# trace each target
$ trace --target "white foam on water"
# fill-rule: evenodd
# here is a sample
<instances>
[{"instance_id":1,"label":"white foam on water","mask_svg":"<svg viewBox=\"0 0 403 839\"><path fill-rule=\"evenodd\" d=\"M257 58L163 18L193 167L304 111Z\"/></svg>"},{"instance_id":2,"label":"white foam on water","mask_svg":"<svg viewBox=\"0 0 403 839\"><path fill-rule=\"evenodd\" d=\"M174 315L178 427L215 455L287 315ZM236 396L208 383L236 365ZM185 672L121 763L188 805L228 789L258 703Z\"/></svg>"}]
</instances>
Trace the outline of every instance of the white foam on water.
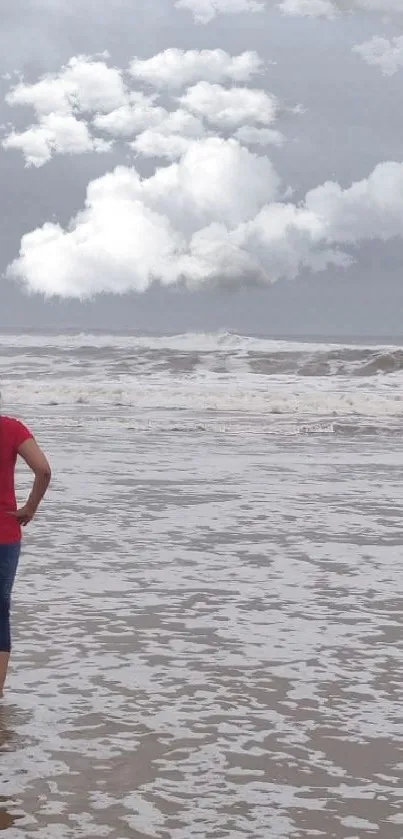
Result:
<instances>
[{"instance_id":1,"label":"white foam on water","mask_svg":"<svg viewBox=\"0 0 403 839\"><path fill-rule=\"evenodd\" d=\"M207 447L196 435L135 444L125 424L118 435L112 416L99 435L84 423L79 434L64 420L71 441L61 447L58 427L48 432L56 483L39 525L28 537L16 592L15 668L11 680L13 700L28 718L11 726L20 741L2 756L11 799L25 813L32 795L38 802L34 817L13 828L15 839L106 835L121 839L128 829L147 836L214 837L218 831L267 839L267 833L287 839L303 830L331 830L342 839L343 821L365 835L400 811L399 791L390 776L398 777L396 744L403 735L400 718L402 656L394 640L400 632L401 614L396 596L400 571L401 486L394 478L403 466L403 447L362 449L354 442L339 447L333 435L324 435L319 450L297 440L288 447L246 435L223 446L210 438ZM376 765L360 756L363 746L377 749Z\"/></svg>"},{"instance_id":2,"label":"white foam on water","mask_svg":"<svg viewBox=\"0 0 403 839\"><path fill-rule=\"evenodd\" d=\"M314 387L304 380L270 381L261 377L242 381L239 377L214 377L206 373L201 377L150 376L145 378L121 377L119 381L93 381L83 373L80 378L71 379L66 376L60 379L34 377L22 383L10 380L3 386L3 413L52 406L83 406L113 409L124 405L128 410L127 417L138 418L146 412L157 411L189 412L205 421L209 412L229 421L231 415L240 414L265 423L277 416L298 418L305 422L309 418L316 421L347 417L362 417L369 421L386 420L396 421L403 419L403 390L398 383L393 387L357 387L354 381L350 386L325 379Z\"/></svg>"}]
</instances>

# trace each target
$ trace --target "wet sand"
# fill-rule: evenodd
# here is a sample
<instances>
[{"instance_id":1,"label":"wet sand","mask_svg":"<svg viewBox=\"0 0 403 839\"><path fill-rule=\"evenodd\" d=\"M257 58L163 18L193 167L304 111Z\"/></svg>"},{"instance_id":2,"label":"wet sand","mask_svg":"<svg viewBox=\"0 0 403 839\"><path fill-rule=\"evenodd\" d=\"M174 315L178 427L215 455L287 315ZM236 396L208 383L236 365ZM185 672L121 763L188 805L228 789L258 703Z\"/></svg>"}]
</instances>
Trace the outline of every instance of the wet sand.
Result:
<instances>
[{"instance_id":1,"label":"wet sand","mask_svg":"<svg viewBox=\"0 0 403 839\"><path fill-rule=\"evenodd\" d=\"M303 837L400 839L403 834L403 776L401 534L403 445L373 438L344 440L330 435L281 439L195 432L166 435L134 432L122 414L118 423L67 423L47 432L56 479L46 507L27 537L14 598L14 661L7 695L0 708L1 785L0 826L9 839L73 839L93 836L114 839L242 839L299 839Z\"/></svg>"}]
</instances>

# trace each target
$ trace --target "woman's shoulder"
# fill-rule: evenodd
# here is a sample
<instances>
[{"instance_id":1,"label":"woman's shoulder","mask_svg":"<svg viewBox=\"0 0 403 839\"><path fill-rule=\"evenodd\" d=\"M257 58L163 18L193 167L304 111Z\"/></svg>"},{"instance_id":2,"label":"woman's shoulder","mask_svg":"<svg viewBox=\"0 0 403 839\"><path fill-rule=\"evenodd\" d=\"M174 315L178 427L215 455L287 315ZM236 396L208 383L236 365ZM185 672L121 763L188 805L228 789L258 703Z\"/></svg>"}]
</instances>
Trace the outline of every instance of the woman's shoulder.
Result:
<instances>
[{"instance_id":1,"label":"woman's shoulder","mask_svg":"<svg viewBox=\"0 0 403 839\"><path fill-rule=\"evenodd\" d=\"M21 429L26 429L26 426L24 422L14 416L2 415L0 417L0 423L6 428L12 430L18 431Z\"/></svg>"},{"instance_id":2,"label":"woman's shoulder","mask_svg":"<svg viewBox=\"0 0 403 839\"><path fill-rule=\"evenodd\" d=\"M1 415L0 420L0 432L2 432L13 446L18 449L21 444L34 436L25 423L15 417Z\"/></svg>"}]
</instances>

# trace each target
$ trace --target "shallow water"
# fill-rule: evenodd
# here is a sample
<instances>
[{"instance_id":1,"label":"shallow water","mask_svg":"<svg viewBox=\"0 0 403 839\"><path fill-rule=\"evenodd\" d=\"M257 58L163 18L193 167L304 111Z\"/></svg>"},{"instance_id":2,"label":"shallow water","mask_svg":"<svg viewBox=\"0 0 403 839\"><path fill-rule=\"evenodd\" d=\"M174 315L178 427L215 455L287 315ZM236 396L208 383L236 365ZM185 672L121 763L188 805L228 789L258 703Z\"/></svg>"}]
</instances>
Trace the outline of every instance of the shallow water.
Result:
<instances>
[{"instance_id":1,"label":"shallow water","mask_svg":"<svg viewBox=\"0 0 403 839\"><path fill-rule=\"evenodd\" d=\"M7 339L2 357L3 385L9 410L31 423L50 455L55 475L50 495L34 525L28 530L14 597L14 657L7 696L0 708L0 827L10 839L73 839L104 836L113 839L300 839L304 837L401 839L403 832L403 742L402 555L403 461L401 388L394 372L375 379L316 376L309 386L288 373L268 382L255 373L242 373L226 345L224 359L215 345L215 362L226 373L211 371L212 360L188 338L181 374L161 370L168 352L160 347L147 372L112 374L112 360L121 364L131 347L94 347L92 339L74 339L88 348L61 357L62 337L56 350L42 339L19 338ZM30 388L17 390L14 349L29 377ZM281 390L284 410L269 412L274 389ZM19 471L19 496L24 499L28 476ZM189 362L196 350L200 353L195 369Z\"/></svg>"},{"instance_id":2,"label":"shallow water","mask_svg":"<svg viewBox=\"0 0 403 839\"><path fill-rule=\"evenodd\" d=\"M344 441L336 436L246 437L197 431L167 435L131 431L123 416L118 420L65 422L62 435L48 424L47 437L56 477L51 497L25 541L24 557L15 591L15 652L8 696L0 712L2 820L7 812L8 838L142 837L219 839L245 837L402 837L402 656L401 537L403 445L385 440Z\"/></svg>"}]
</instances>

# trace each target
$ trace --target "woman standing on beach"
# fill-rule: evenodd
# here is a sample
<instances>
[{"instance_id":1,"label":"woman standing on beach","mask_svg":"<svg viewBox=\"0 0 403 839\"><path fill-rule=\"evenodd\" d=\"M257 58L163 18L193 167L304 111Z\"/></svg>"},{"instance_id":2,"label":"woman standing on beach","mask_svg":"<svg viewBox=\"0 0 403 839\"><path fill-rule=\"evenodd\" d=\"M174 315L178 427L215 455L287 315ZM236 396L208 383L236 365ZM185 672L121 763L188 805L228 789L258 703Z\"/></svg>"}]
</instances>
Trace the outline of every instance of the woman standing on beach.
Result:
<instances>
[{"instance_id":1,"label":"woman standing on beach","mask_svg":"<svg viewBox=\"0 0 403 839\"><path fill-rule=\"evenodd\" d=\"M11 647L10 624L10 608L11 594L17 569L21 545L21 526L26 526L33 519L50 482L51 470L47 459L35 441L33 436L26 426L16 419L2 416L0 420L0 698L3 694L3 690L6 679ZM17 510L14 482L15 468L18 454L22 457L35 475L32 491L25 505Z\"/></svg>"}]
</instances>

